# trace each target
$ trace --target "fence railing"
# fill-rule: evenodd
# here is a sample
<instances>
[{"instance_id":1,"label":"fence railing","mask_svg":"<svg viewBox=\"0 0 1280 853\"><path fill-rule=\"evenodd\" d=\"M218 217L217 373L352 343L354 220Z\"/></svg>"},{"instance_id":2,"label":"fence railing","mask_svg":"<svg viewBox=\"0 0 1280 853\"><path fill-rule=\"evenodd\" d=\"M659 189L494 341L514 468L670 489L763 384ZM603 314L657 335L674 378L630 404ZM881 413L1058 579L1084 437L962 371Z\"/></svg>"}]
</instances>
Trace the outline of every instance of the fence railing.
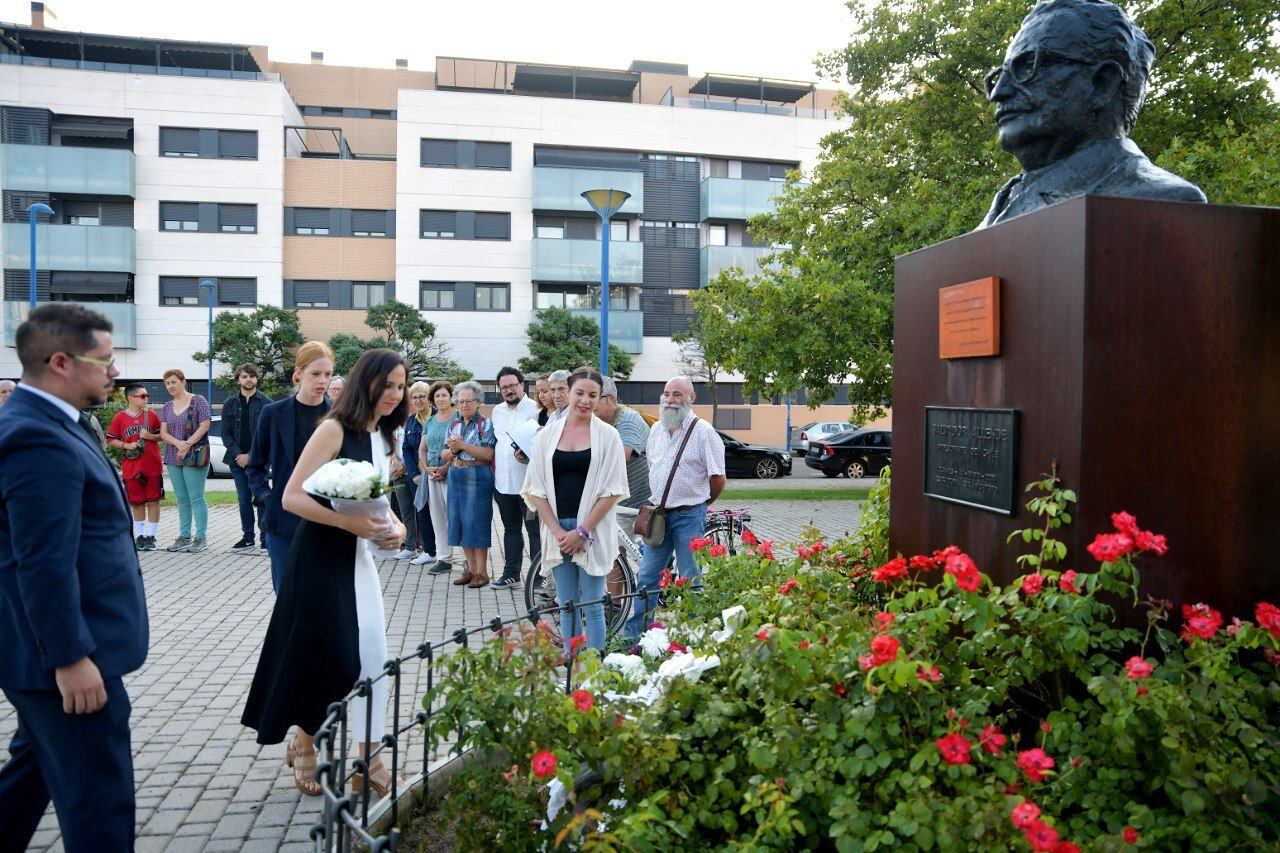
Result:
<instances>
[{"instance_id":1,"label":"fence railing","mask_svg":"<svg viewBox=\"0 0 1280 853\"><path fill-rule=\"evenodd\" d=\"M321 821L310 831L317 851L342 853L362 843L375 853L396 850L398 840L399 798L405 792L430 785L433 737L423 737L422 770L400 784L399 773L404 765L407 748L402 738L415 728L428 729L434 713L431 704L409 716L401 713L402 682L406 665L422 661L426 668L426 692L429 696L437 686L434 668L445 652L468 647L473 637L482 634L498 635L505 627L522 623L537 624L544 615L559 613L566 616L576 607L579 625L585 624L585 609L599 605L608 609L618 602L628 609L635 600L650 594L643 586L633 592L586 601L532 609L520 615L504 619L496 617L481 627L459 628L443 641L420 644L413 653L387 661L379 675L360 680L345 698L332 704L314 739L318 755L317 775L323 800ZM363 744L373 743L372 721L375 684L383 679L391 679L392 720L389 730L364 757L350 757L349 711L353 702L365 702ZM389 762L383 761L391 776L389 796L374 803L369 782L371 761L389 753ZM572 693L576 653L570 653L566 661L565 692ZM359 777L363 783L360 791L348 791L348 784ZM386 817L386 831L374 834L373 825Z\"/></svg>"}]
</instances>

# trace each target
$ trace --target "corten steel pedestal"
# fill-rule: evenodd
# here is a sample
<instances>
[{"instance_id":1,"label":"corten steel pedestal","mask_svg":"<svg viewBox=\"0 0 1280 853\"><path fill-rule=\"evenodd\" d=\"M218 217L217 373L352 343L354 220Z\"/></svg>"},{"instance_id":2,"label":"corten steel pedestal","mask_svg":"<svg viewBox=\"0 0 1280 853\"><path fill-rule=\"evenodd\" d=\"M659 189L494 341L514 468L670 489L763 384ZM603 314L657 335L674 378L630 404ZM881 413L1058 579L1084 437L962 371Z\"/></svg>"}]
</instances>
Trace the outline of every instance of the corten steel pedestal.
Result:
<instances>
[{"instance_id":1,"label":"corten steel pedestal","mask_svg":"<svg viewBox=\"0 0 1280 853\"><path fill-rule=\"evenodd\" d=\"M1015 480L1019 488L1058 465L1059 476L1080 496L1074 523L1059 534L1071 550L1063 567L1096 568L1085 549L1096 533L1111 530L1109 513L1123 509L1135 514L1144 528L1167 534L1171 548L1166 558L1141 558L1142 593L1183 603L1204 602L1249 619L1257 599L1280 602L1280 263L1280 208L1246 208L1090 197L1073 200L900 257L895 266L894 451L891 503L891 547L908 555L956 543L1001 584L1021 574L1013 559L1028 546L1004 542L1012 530L1035 525L1020 490L1013 517L924 496L925 406L1018 410ZM990 276L1002 279L999 356L940 360L938 289Z\"/></svg>"}]
</instances>

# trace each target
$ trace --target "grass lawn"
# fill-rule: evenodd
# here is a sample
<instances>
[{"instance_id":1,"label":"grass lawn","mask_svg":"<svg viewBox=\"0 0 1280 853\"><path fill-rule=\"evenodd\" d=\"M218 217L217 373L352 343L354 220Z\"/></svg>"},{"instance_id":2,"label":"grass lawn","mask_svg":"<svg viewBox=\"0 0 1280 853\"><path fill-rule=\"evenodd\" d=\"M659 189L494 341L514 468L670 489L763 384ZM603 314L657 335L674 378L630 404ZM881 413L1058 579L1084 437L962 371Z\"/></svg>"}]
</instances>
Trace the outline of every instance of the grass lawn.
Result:
<instances>
[{"instance_id":1,"label":"grass lawn","mask_svg":"<svg viewBox=\"0 0 1280 853\"><path fill-rule=\"evenodd\" d=\"M730 501L795 500L826 501L832 500L855 501L867 500L870 490L866 488L824 488L802 489L753 490L727 488L718 498L717 502Z\"/></svg>"},{"instance_id":2,"label":"grass lawn","mask_svg":"<svg viewBox=\"0 0 1280 853\"><path fill-rule=\"evenodd\" d=\"M236 492L211 491L206 493L206 501L208 505L234 505L238 504ZM176 498L172 492L167 492L164 499L162 506L171 507L177 507L177 502Z\"/></svg>"}]
</instances>

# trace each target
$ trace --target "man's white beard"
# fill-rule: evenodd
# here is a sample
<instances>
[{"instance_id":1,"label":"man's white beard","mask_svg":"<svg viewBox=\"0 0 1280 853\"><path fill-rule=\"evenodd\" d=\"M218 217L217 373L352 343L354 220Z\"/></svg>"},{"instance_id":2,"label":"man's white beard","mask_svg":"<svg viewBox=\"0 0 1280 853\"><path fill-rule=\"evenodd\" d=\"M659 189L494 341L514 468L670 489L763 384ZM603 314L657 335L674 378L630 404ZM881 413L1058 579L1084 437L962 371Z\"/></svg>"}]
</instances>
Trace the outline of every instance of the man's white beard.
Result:
<instances>
[{"instance_id":1,"label":"man's white beard","mask_svg":"<svg viewBox=\"0 0 1280 853\"><path fill-rule=\"evenodd\" d=\"M687 415L691 413L692 409L692 403L687 403L677 406L663 404L660 413L660 421L663 427L670 431L678 428Z\"/></svg>"}]
</instances>

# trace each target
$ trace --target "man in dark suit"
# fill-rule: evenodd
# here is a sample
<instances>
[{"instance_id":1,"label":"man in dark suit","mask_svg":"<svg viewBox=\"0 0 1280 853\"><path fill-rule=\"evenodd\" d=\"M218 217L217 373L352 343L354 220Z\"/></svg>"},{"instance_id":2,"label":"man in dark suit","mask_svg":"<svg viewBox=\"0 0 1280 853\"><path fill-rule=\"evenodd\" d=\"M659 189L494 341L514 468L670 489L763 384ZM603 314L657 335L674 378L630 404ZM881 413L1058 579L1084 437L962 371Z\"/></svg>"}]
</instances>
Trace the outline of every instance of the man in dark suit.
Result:
<instances>
[{"instance_id":1,"label":"man in dark suit","mask_svg":"<svg viewBox=\"0 0 1280 853\"><path fill-rule=\"evenodd\" d=\"M135 828L134 781L129 729L130 701L120 678L143 665L148 648L148 622L141 572L133 544L130 515L123 486L79 409L106 402L118 373L114 365L110 321L74 303L55 303L35 309L15 333L15 344L23 369L22 382L0 414L0 584L0 688L18 713L18 728L10 744L10 757L0 770L0 850L23 850L52 798L67 851L132 851Z\"/></svg>"},{"instance_id":2,"label":"man in dark suit","mask_svg":"<svg viewBox=\"0 0 1280 853\"><path fill-rule=\"evenodd\" d=\"M230 549L237 553L248 553L254 550L254 503L246 471L250 457L253 437L262 411L269 401L258 389L259 373L254 365L246 363L236 367L236 380L241 392L224 401L221 417L221 433L225 449L223 462L228 465L237 491L243 538ZM262 550L267 551L266 531L263 525L262 510L259 504L258 523Z\"/></svg>"}]
</instances>

